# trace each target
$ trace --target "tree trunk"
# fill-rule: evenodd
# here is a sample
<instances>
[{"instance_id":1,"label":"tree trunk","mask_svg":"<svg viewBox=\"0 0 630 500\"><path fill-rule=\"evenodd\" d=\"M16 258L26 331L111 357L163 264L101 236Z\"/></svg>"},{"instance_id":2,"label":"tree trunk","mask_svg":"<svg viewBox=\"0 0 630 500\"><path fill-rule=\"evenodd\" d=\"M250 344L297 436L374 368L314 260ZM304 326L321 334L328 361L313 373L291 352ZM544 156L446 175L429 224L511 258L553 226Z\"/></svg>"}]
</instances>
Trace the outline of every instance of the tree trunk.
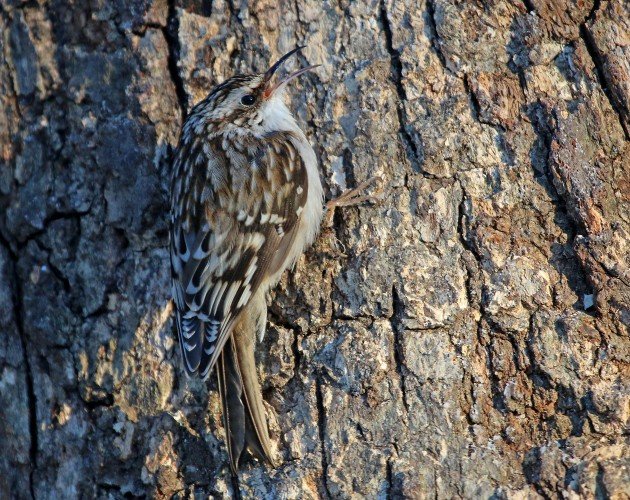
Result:
<instances>
[{"instance_id":1,"label":"tree trunk","mask_svg":"<svg viewBox=\"0 0 630 500\"><path fill-rule=\"evenodd\" d=\"M259 498L466 498L608 497L630 495L630 447L626 434L630 410L630 13L624 0L365 1L361 2L148 0L35 1L5 0L0 6L0 428L0 498L42 498L231 495L237 483L230 479L215 383L185 378L171 315L167 224L170 157L184 114L217 83L237 72L261 71L295 45L306 45L297 63L323 65L291 86L286 100L316 149L328 198L375 175L381 177L381 202L338 210L332 223L269 298L269 331L257 354L271 428L283 464L274 471L252 460L246 463L237 484L244 496Z\"/></svg>"}]
</instances>

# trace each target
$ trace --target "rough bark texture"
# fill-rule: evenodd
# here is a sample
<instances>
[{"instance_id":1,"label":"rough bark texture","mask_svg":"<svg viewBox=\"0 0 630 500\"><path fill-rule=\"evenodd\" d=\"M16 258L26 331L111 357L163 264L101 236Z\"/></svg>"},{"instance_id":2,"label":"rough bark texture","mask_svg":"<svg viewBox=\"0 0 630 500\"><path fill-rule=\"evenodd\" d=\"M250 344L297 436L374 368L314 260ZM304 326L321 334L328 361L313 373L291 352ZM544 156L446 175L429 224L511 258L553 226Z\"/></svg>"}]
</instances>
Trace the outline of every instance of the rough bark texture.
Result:
<instances>
[{"instance_id":1,"label":"rough bark texture","mask_svg":"<svg viewBox=\"0 0 630 500\"><path fill-rule=\"evenodd\" d=\"M624 0L364 1L360 2L199 0L3 0L0 11L0 497L39 498L230 495L234 486L229 478L217 395L212 384L184 378L171 317L167 235L169 159L184 113L216 83L235 72L262 71L270 61L298 44L307 46L298 61L323 66L291 87L288 99L316 150L329 197L374 175L383 177L381 203L342 210L270 299L270 328L258 355L272 431L284 464L275 471L251 461L244 467L239 486L245 496L274 498L361 497L625 498L630 492L630 451L627 428L630 411L630 13Z\"/></svg>"}]
</instances>

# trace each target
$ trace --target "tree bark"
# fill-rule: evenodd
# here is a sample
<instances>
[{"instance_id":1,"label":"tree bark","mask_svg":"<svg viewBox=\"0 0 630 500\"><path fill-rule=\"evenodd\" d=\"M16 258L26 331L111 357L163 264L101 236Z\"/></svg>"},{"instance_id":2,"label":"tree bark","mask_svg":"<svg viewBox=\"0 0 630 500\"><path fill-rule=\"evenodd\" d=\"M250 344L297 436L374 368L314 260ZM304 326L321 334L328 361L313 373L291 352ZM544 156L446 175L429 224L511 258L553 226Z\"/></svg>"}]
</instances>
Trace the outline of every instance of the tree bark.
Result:
<instances>
[{"instance_id":1,"label":"tree bark","mask_svg":"<svg viewBox=\"0 0 630 500\"><path fill-rule=\"evenodd\" d=\"M0 489L2 498L154 497L228 496L235 487L251 498L474 498L622 497L630 493L630 447L626 433L630 411L630 14L623 0L347 1L142 0L38 1L7 0L0 4ZM236 483L230 479L215 383L185 378L171 315L167 224L170 157L185 113L217 83L235 73L259 71L295 45L306 45L297 63L323 65L291 86L286 100L316 149L328 198L375 175L382 179L381 202L342 210L269 299L269 331L257 354L272 435L283 463L276 471L249 460Z\"/></svg>"}]
</instances>

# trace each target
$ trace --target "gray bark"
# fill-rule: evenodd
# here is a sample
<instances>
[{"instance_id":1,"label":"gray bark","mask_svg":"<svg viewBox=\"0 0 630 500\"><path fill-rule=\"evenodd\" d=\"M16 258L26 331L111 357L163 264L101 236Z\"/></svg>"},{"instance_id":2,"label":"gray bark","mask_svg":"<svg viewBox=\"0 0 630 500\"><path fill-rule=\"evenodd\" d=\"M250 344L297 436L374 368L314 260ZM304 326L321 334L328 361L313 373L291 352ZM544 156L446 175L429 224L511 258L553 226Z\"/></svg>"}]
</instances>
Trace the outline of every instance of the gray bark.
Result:
<instances>
[{"instance_id":1,"label":"gray bark","mask_svg":"<svg viewBox=\"0 0 630 500\"><path fill-rule=\"evenodd\" d=\"M171 317L167 235L169 158L185 112L217 83L236 72L263 71L271 60L297 45L306 45L298 62L323 66L291 87L287 100L316 149L329 198L375 175L382 177L381 202L342 210L270 298L270 327L257 356L272 431L283 465L274 471L250 460L238 480L243 495L258 498L454 498L625 497L630 494L630 458L627 428L630 411L630 140L630 15L623 0L364 1L360 2L197 0L94 0L86 2L4 0L0 10L0 497L26 498L219 496L232 494L215 384L185 379Z\"/></svg>"}]
</instances>

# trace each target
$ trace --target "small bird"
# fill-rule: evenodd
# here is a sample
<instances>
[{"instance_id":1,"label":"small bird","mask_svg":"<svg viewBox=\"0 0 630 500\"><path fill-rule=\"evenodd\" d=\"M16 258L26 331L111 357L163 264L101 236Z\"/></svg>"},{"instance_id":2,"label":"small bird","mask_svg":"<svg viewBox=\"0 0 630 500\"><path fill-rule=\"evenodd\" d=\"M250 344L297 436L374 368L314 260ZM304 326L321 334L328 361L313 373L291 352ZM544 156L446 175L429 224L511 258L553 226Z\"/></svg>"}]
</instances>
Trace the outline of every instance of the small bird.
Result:
<instances>
[{"instance_id":1,"label":"small bird","mask_svg":"<svg viewBox=\"0 0 630 500\"><path fill-rule=\"evenodd\" d=\"M186 373L206 378L215 365L222 404L231 471L236 474L245 450L274 466L263 401L255 365L256 338L263 339L267 318L266 293L277 284L284 270L293 265L308 244L313 242L319 230L323 214L323 192L314 151L281 98L287 83L318 66L308 66L279 81L274 76L285 61L303 47L299 47L284 55L264 73L234 76L214 88L206 98L194 106L184 123L174 159L171 192L170 248L173 297L176 311L176 322Z\"/></svg>"}]
</instances>

